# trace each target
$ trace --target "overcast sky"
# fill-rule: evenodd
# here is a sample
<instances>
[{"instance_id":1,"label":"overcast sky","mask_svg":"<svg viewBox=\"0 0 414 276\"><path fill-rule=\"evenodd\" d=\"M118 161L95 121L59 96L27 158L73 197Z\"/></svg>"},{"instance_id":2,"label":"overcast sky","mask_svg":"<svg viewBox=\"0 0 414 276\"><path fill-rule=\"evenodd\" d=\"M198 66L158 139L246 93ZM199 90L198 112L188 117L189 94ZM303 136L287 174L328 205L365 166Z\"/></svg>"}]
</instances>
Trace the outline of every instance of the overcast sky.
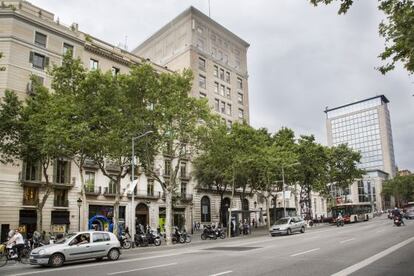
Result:
<instances>
[{"instance_id":1,"label":"overcast sky","mask_svg":"<svg viewBox=\"0 0 414 276\"><path fill-rule=\"evenodd\" d=\"M357 0L347 15L337 16L338 5L314 7L306 0L211 0L211 17L240 37L250 43L248 56L250 116L253 127L265 127L273 132L284 126L291 128L298 134L314 134L320 143L326 144L325 107L334 107L382 94L390 100L389 106L393 133L396 162L400 169L414 169L414 96L414 78L409 76L401 67L384 76L374 69L382 63L377 57L384 47L384 41L378 34L378 24L384 16L377 10L377 0ZM191 5L208 14L208 0L72 0L68 1L56 0L30 0L30 2L52 12L65 24L78 23L81 30L113 44L124 43L127 35L128 50L133 49L165 24Z\"/></svg>"}]
</instances>

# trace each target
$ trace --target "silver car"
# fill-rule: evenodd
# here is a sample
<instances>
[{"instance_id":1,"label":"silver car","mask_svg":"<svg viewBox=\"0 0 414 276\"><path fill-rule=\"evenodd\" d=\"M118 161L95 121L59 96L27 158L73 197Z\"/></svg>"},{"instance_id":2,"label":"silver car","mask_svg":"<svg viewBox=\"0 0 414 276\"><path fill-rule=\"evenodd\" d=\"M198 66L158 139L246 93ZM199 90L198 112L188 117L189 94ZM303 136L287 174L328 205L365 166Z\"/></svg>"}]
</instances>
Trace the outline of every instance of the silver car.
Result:
<instances>
[{"instance_id":1,"label":"silver car","mask_svg":"<svg viewBox=\"0 0 414 276\"><path fill-rule=\"evenodd\" d=\"M98 231L87 231L70 234L52 244L33 249L30 255L30 264L57 267L63 265L63 262L94 258L100 260L106 257L110 260L114 261L118 259L121 253L120 249L121 247L120 243L116 236L112 232Z\"/></svg>"},{"instance_id":2,"label":"silver car","mask_svg":"<svg viewBox=\"0 0 414 276\"><path fill-rule=\"evenodd\" d=\"M271 235L271 236L275 236L279 234L285 234L289 235L295 232L299 232L304 233L306 228L306 225L303 219L299 217L285 217L278 220L270 227L269 231Z\"/></svg>"}]
</instances>

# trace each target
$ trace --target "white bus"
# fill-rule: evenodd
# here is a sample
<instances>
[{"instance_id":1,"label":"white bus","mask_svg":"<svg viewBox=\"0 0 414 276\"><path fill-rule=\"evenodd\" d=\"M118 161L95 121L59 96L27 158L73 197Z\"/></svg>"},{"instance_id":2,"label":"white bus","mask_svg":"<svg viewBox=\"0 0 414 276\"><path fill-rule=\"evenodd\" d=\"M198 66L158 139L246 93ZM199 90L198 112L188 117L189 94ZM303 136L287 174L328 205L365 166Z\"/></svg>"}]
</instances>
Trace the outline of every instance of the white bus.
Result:
<instances>
[{"instance_id":1,"label":"white bus","mask_svg":"<svg viewBox=\"0 0 414 276\"><path fill-rule=\"evenodd\" d=\"M345 223L364 221L368 221L368 220L373 218L372 206L371 203L344 203L346 204L341 204L333 207L331 208L333 221L335 222L337 217L340 211Z\"/></svg>"}]
</instances>

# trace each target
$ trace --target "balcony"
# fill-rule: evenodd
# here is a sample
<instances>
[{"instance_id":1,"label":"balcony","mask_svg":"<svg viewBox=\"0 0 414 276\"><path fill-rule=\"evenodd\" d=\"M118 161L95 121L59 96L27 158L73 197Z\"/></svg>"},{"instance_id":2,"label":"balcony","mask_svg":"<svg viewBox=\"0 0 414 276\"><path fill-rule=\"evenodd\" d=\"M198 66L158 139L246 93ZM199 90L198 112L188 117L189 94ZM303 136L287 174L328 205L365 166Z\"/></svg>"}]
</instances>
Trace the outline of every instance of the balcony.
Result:
<instances>
[{"instance_id":1,"label":"balcony","mask_svg":"<svg viewBox=\"0 0 414 276\"><path fill-rule=\"evenodd\" d=\"M37 205L39 201L38 199L29 199L23 198L23 205L26 206L37 206Z\"/></svg>"},{"instance_id":2,"label":"balcony","mask_svg":"<svg viewBox=\"0 0 414 276\"><path fill-rule=\"evenodd\" d=\"M183 202L192 202L193 198L193 194L181 194L180 196L180 200Z\"/></svg>"},{"instance_id":3,"label":"balcony","mask_svg":"<svg viewBox=\"0 0 414 276\"><path fill-rule=\"evenodd\" d=\"M68 200L56 200L55 198L54 203L54 207L68 207L69 205L69 204Z\"/></svg>"},{"instance_id":4,"label":"balcony","mask_svg":"<svg viewBox=\"0 0 414 276\"><path fill-rule=\"evenodd\" d=\"M120 167L117 163L113 162L106 162L106 164L105 169L109 171L118 172L122 169Z\"/></svg>"},{"instance_id":5,"label":"balcony","mask_svg":"<svg viewBox=\"0 0 414 276\"><path fill-rule=\"evenodd\" d=\"M114 189L109 189L109 187L105 187L104 190L104 191L103 195L106 196L113 196L113 198L116 194L116 190Z\"/></svg>"},{"instance_id":6,"label":"balcony","mask_svg":"<svg viewBox=\"0 0 414 276\"><path fill-rule=\"evenodd\" d=\"M135 192L135 198L140 199L159 199L163 197L163 192L153 192L148 193L148 191L144 190L138 190L136 191ZM128 195L128 197L129 199L132 195L130 192Z\"/></svg>"},{"instance_id":7,"label":"balcony","mask_svg":"<svg viewBox=\"0 0 414 276\"><path fill-rule=\"evenodd\" d=\"M69 189L73 187L74 187L74 181L70 182L72 183L68 182L64 183L59 183L54 181L53 184L54 187L57 188L64 188Z\"/></svg>"},{"instance_id":8,"label":"balcony","mask_svg":"<svg viewBox=\"0 0 414 276\"><path fill-rule=\"evenodd\" d=\"M95 160L89 159L85 159L83 167L91 169L99 169L99 167L97 163L98 162L93 161Z\"/></svg>"},{"instance_id":9,"label":"balcony","mask_svg":"<svg viewBox=\"0 0 414 276\"><path fill-rule=\"evenodd\" d=\"M102 188L101 187L89 186L85 186L85 194L88 195L93 196L97 196L101 194L102 190Z\"/></svg>"}]
</instances>

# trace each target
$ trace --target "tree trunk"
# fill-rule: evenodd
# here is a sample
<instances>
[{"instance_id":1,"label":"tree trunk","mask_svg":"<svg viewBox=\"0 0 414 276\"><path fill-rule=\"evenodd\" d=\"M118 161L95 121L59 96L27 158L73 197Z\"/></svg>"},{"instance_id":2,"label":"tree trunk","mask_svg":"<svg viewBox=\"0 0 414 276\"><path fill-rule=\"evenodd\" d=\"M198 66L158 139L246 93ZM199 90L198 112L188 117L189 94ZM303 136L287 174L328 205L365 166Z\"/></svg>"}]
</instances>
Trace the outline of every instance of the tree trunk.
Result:
<instances>
[{"instance_id":1,"label":"tree trunk","mask_svg":"<svg viewBox=\"0 0 414 276\"><path fill-rule=\"evenodd\" d=\"M45 192L41 200L40 199L37 205L37 222L36 220L37 225L36 227L39 232L41 233L43 230L43 224L42 226L43 220L42 222L43 214L43 209L46 202L52 189L51 187L51 183L49 181L49 176L47 172L48 166L48 162L47 164L42 166L43 171L43 175L45 178L45 183L46 189L45 187Z\"/></svg>"},{"instance_id":2,"label":"tree trunk","mask_svg":"<svg viewBox=\"0 0 414 276\"><path fill-rule=\"evenodd\" d=\"M87 200L86 195L84 178L83 171L83 164L80 164L79 169L80 176L81 182L81 187L82 207L82 217L78 219L78 220L80 224L80 230L83 231L87 230L88 226L88 219L87 204Z\"/></svg>"},{"instance_id":3,"label":"tree trunk","mask_svg":"<svg viewBox=\"0 0 414 276\"><path fill-rule=\"evenodd\" d=\"M265 197L266 201L266 210L267 222L267 226L269 230L270 228L270 208L269 197Z\"/></svg>"},{"instance_id":4,"label":"tree trunk","mask_svg":"<svg viewBox=\"0 0 414 276\"><path fill-rule=\"evenodd\" d=\"M172 199L172 191L169 190L171 190L169 186L166 190L165 188L165 194L166 200L165 198L166 208L166 217L165 226L166 240L166 244L168 245L172 245Z\"/></svg>"},{"instance_id":5,"label":"tree trunk","mask_svg":"<svg viewBox=\"0 0 414 276\"><path fill-rule=\"evenodd\" d=\"M36 224L37 222L36 227L37 225L36 230L41 233L42 233L43 230L42 225L42 212L43 208L40 207L40 203L37 208L37 219Z\"/></svg>"},{"instance_id":6,"label":"tree trunk","mask_svg":"<svg viewBox=\"0 0 414 276\"><path fill-rule=\"evenodd\" d=\"M121 190L120 182L120 178L118 177L116 181L116 190L114 206L113 223L113 232L118 238L118 232L119 218L119 214L120 196L120 188Z\"/></svg>"}]
</instances>

